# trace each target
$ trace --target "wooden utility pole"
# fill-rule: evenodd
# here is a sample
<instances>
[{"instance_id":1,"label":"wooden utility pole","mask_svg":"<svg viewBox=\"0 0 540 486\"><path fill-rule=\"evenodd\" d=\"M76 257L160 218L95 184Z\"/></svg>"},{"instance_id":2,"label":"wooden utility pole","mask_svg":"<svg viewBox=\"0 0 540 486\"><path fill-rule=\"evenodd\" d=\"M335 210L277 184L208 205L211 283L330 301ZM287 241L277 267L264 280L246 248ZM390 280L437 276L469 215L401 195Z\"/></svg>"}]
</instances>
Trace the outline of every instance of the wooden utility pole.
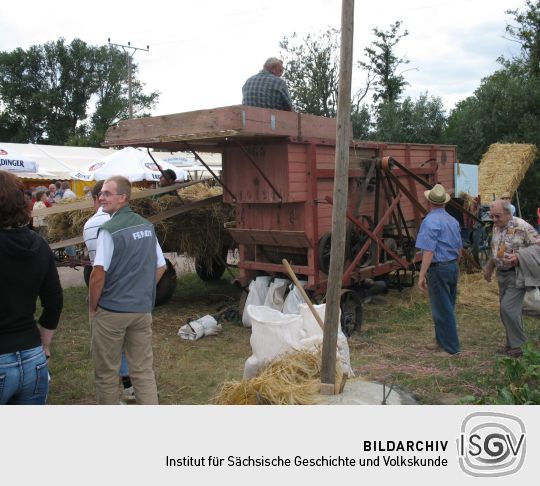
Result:
<instances>
[{"instance_id":1,"label":"wooden utility pole","mask_svg":"<svg viewBox=\"0 0 540 486\"><path fill-rule=\"evenodd\" d=\"M328 277L328 286L323 338L321 377L321 393L328 395L335 393L336 354L339 320L340 300L344 258L346 229L346 215L348 192L349 151L351 135L351 119L350 115L351 95L352 60L354 29L354 0L342 0L340 62L336 138L335 175L334 183L330 265Z\"/></svg>"},{"instance_id":2,"label":"wooden utility pole","mask_svg":"<svg viewBox=\"0 0 540 486\"><path fill-rule=\"evenodd\" d=\"M132 89L132 58L137 50L149 52L149 45L147 45L146 49L131 46L129 40L127 45L123 45L111 43L109 38L107 43L111 46L119 47L123 50L126 55L127 60L128 80L128 103L129 119L133 118L133 112Z\"/></svg>"}]
</instances>

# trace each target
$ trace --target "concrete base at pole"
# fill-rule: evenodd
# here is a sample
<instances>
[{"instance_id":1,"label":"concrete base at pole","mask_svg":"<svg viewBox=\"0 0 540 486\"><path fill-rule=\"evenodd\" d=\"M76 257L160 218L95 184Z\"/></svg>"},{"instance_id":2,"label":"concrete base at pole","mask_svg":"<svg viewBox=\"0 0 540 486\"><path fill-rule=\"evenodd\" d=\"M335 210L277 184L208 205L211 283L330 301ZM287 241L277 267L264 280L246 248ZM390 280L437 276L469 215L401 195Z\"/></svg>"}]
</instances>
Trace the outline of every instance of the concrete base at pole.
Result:
<instances>
[{"instance_id":1,"label":"concrete base at pole","mask_svg":"<svg viewBox=\"0 0 540 486\"><path fill-rule=\"evenodd\" d=\"M373 382L366 381L358 378L354 378L347 381L342 393L338 394L331 393L326 395L322 393L322 384L321 387L321 405L380 405L384 404L393 405L419 405L418 401L410 394L394 386ZM332 387L335 385L328 385Z\"/></svg>"}]
</instances>

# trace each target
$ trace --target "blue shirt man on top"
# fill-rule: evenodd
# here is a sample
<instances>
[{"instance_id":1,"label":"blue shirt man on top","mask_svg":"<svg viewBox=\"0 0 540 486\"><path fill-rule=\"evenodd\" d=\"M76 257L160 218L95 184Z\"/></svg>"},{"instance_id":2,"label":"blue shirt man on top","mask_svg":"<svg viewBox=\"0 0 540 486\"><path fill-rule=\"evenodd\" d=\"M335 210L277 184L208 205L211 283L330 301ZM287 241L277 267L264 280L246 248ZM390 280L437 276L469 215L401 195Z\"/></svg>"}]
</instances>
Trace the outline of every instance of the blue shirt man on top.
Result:
<instances>
[{"instance_id":1,"label":"blue shirt man on top","mask_svg":"<svg viewBox=\"0 0 540 486\"><path fill-rule=\"evenodd\" d=\"M460 350L455 309L459 271L458 266L462 243L458 221L445 211L444 207L450 198L441 184L436 184L431 190L423 192L428 202L430 211L422 222L416 241L416 247L423 251L422 260L418 283L419 289L423 292L427 291L429 296L431 311L435 326L435 336L436 344L427 347L442 356L458 354Z\"/></svg>"}]
</instances>

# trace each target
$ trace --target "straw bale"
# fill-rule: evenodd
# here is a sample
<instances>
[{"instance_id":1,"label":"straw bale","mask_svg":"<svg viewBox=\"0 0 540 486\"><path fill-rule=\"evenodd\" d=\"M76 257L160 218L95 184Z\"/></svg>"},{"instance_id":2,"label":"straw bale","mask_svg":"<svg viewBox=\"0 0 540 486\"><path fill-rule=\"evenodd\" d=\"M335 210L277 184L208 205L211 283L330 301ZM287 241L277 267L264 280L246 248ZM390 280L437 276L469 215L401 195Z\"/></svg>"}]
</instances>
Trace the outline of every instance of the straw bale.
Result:
<instances>
[{"instance_id":1,"label":"straw bale","mask_svg":"<svg viewBox=\"0 0 540 486\"><path fill-rule=\"evenodd\" d=\"M495 198L499 198L502 193L507 191L513 194L519 186L527 171L536 158L537 152L536 146L531 144L501 144L497 143L490 145L488 150L483 156L479 166L479 193L483 202L487 203Z\"/></svg>"},{"instance_id":2,"label":"straw bale","mask_svg":"<svg viewBox=\"0 0 540 486\"><path fill-rule=\"evenodd\" d=\"M253 378L248 380L226 382L221 385L217 394L213 399L213 403L225 405L252 405L256 404L293 405L305 405L319 403L321 356L321 352L312 352L305 350L299 350L284 354L272 361ZM336 383L340 383L343 376L341 365L337 361L336 366Z\"/></svg>"},{"instance_id":3,"label":"straw bale","mask_svg":"<svg viewBox=\"0 0 540 486\"><path fill-rule=\"evenodd\" d=\"M157 237L164 251L183 253L194 258L203 258L209 266L213 256L220 253L222 248L229 248L233 241L224 228L224 223L235 219L232 207L221 202L212 205L190 211L161 221L155 224ZM219 187L213 187L203 184L196 184L179 190L180 199L174 195L166 195L159 197L148 197L134 200L129 204L135 212L146 218L180 206L221 194L223 190ZM93 213L93 209L66 212L49 216L48 223L48 240L54 242L82 235L84 224ZM76 199L65 202L68 204ZM141 189L133 188L135 192Z\"/></svg>"}]
</instances>

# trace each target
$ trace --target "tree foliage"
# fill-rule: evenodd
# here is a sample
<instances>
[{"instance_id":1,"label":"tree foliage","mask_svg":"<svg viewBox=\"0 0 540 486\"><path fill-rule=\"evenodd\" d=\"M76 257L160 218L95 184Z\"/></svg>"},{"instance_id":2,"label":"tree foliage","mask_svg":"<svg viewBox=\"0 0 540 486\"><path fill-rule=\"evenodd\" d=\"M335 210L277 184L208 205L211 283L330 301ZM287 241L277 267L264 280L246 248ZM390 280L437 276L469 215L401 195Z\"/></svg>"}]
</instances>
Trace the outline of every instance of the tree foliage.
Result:
<instances>
[{"instance_id":1,"label":"tree foliage","mask_svg":"<svg viewBox=\"0 0 540 486\"><path fill-rule=\"evenodd\" d=\"M324 33L317 35L310 34L300 41L296 33L290 37L285 37L280 43L284 62L286 66L284 77L287 81L293 103L294 110L303 113L308 113L321 116L335 117L338 92L339 58L339 31L330 28Z\"/></svg>"},{"instance_id":2,"label":"tree foliage","mask_svg":"<svg viewBox=\"0 0 540 486\"><path fill-rule=\"evenodd\" d=\"M33 46L26 50L19 48L11 52L0 52L0 137L5 141L57 144L97 145L102 141L105 129L128 114L127 83L128 77L126 55L115 48L90 46L80 39L75 39L68 45L63 38L54 42ZM160 95L156 92L145 95L142 84L136 79L137 66L132 62L132 96L135 113L140 116L154 105Z\"/></svg>"},{"instance_id":3,"label":"tree foliage","mask_svg":"<svg viewBox=\"0 0 540 486\"><path fill-rule=\"evenodd\" d=\"M516 25L507 27L508 33L521 43L522 48L519 56L510 60L500 58L502 68L484 79L473 95L459 102L449 117L447 135L448 142L457 144L460 161L468 163L479 163L482 156L492 143L532 143L540 147L540 85L539 57L540 49L540 9L538 2L526 1L527 11L507 11L515 17ZM538 160L528 172L519 187L520 202L524 218L533 220L538 205L538 187L540 187L540 164Z\"/></svg>"},{"instance_id":4,"label":"tree foliage","mask_svg":"<svg viewBox=\"0 0 540 486\"><path fill-rule=\"evenodd\" d=\"M280 41L281 54L286 68L284 75L289 87L295 111L322 116L336 117L339 74L339 30L329 28L325 32L318 34L310 34L301 39L295 34ZM351 113L354 138L367 139L372 135L372 125L376 107L370 107L363 101L374 84L374 99L383 102L393 102L397 101L407 83L401 73L397 73L398 67L409 62L403 58L399 58L395 52L397 44L408 32L400 32L402 22L395 22L388 31L374 29L375 40L371 47L365 49L369 62L359 62L355 65L361 68L365 76L365 85L352 94Z\"/></svg>"},{"instance_id":5,"label":"tree foliage","mask_svg":"<svg viewBox=\"0 0 540 486\"><path fill-rule=\"evenodd\" d=\"M510 37L517 42L521 44L521 56L522 60L527 67L529 75L536 77L540 77L540 5L538 1L526 0L526 10L522 11L517 10L508 10L506 13L514 16L517 25L507 25L506 30Z\"/></svg>"},{"instance_id":6,"label":"tree foliage","mask_svg":"<svg viewBox=\"0 0 540 486\"><path fill-rule=\"evenodd\" d=\"M409 97L400 102L389 102L381 103L377 109L377 122L373 138L383 141L409 143L440 143L443 137L446 126L446 116L442 101L439 97L431 97L426 93L414 100Z\"/></svg>"},{"instance_id":7,"label":"tree foliage","mask_svg":"<svg viewBox=\"0 0 540 486\"><path fill-rule=\"evenodd\" d=\"M358 65L369 73L373 73L374 78L373 85L373 100L385 103L393 103L397 101L408 84L405 79L402 73L397 72L400 67L410 62L404 57L398 57L396 47L400 40L409 34L407 30L400 32L402 21L396 21L387 31L383 31L377 28L372 29L375 39L369 46L364 49L369 62L359 60Z\"/></svg>"}]
</instances>

